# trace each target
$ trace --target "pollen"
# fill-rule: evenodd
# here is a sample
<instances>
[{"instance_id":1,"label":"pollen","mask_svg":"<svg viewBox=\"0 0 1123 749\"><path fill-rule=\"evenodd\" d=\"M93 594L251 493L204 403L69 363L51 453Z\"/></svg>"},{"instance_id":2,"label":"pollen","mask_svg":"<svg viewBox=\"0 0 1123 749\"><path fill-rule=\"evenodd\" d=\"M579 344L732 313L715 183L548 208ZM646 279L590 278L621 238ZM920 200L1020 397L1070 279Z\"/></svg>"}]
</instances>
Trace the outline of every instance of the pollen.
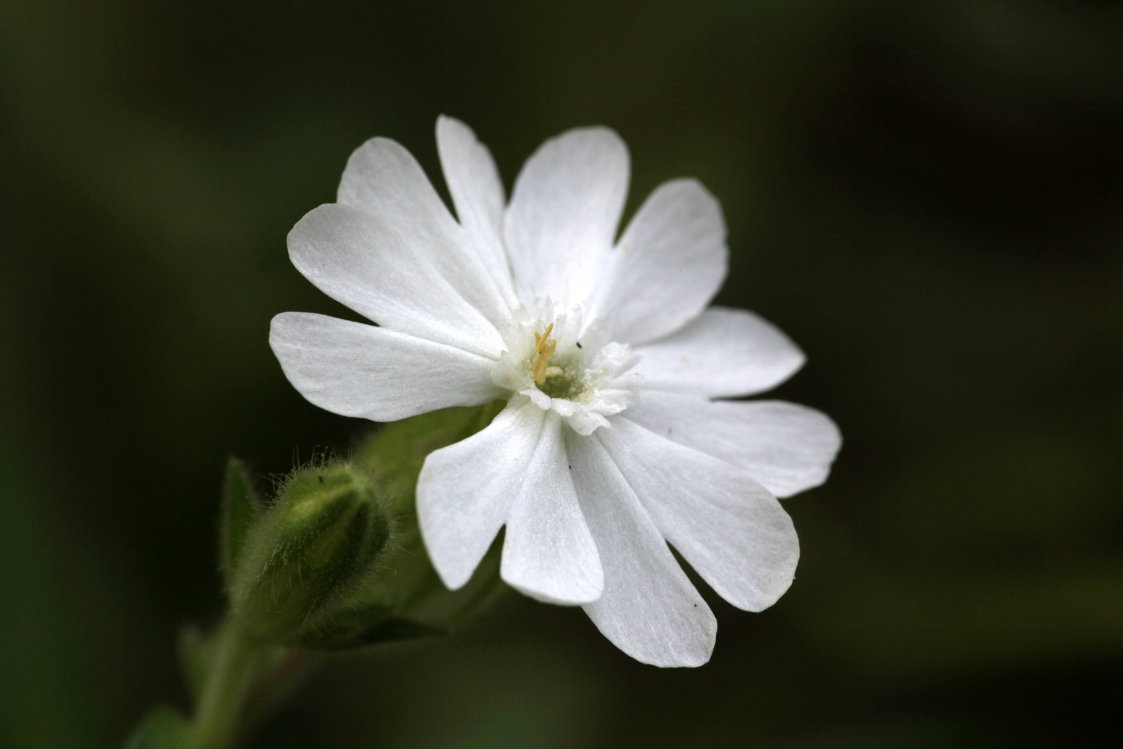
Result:
<instances>
[{"instance_id":1,"label":"pollen","mask_svg":"<svg viewBox=\"0 0 1123 749\"><path fill-rule=\"evenodd\" d=\"M541 385L549 373L549 359L556 352L557 340L549 338L554 326L551 322L542 334L534 333L535 341L534 357L531 371L536 384Z\"/></svg>"}]
</instances>

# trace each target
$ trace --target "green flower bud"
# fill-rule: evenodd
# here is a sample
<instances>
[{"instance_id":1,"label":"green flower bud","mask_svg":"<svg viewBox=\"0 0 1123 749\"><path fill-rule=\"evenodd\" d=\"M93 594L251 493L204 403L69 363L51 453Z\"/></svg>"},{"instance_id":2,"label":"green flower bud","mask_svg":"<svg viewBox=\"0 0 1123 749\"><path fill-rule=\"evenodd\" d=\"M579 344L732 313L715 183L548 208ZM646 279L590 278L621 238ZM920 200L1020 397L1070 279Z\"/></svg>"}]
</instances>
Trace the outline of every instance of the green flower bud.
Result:
<instances>
[{"instance_id":1,"label":"green flower bud","mask_svg":"<svg viewBox=\"0 0 1123 749\"><path fill-rule=\"evenodd\" d=\"M370 476L344 462L300 470L282 487L274 504L250 525L230 579L229 593L234 614L248 631L266 640L286 644L315 643L317 631L332 629L333 619L350 611L345 599L363 584L365 577L374 570L390 536L390 522L378 499Z\"/></svg>"}]
</instances>

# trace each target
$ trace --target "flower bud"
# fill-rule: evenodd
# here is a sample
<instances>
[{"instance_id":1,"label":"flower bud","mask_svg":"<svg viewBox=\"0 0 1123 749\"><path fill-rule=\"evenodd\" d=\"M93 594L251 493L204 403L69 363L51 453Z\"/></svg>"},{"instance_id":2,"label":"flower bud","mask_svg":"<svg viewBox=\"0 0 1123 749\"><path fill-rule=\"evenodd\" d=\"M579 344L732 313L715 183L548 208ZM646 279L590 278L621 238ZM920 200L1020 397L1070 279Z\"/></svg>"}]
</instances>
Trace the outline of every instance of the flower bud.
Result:
<instances>
[{"instance_id":1,"label":"flower bud","mask_svg":"<svg viewBox=\"0 0 1123 749\"><path fill-rule=\"evenodd\" d=\"M229 583L232 609L245 628L265 640L292 645L315 640L315 632L331 622L335 611L347 611L346 599L376 565L390 535L390 522L378 499L370 477L345 462L299 470L281 489L276 501L249 529Z\"/></svg>"}]
</instances>

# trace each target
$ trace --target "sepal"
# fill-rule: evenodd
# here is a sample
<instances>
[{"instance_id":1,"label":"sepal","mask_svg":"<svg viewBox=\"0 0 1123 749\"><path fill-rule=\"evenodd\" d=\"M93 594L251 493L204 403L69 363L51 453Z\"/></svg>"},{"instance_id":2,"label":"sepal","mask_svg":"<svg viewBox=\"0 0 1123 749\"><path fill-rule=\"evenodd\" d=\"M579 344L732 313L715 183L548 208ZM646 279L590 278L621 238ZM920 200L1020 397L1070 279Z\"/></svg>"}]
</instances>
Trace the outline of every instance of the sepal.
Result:
<instances>
[{"instance_id":1,"label":"sepal","mask_svg":"<svg viewBox=\"0 0 1123 749\"><path fill-rule=\"evenodd\" d=\"M439 410L384 425L380 430L357 446L354 455L355 462L366 466L379 476L383 488L393 503L396 512L413 512L417 479L424 460L431 452L469 437L482 429L502 410L503 402L497 401L477 407L456 407Z\"/></svg>"},{"instance_id":2,"label":"sepal","mask_svg":"<svg viewBox=\"0 0 1123 749\"><path fill-rule=\"evenodd\" d=\"M508 589L499 578L500 549L498 541L481 562L471 580L459 590L451 591L444 586L432 565L422 541L417 521L415 495L418 475L425 459L431 452L469 437L486 427L505 405L498 401L477 407L463 407L444 409L388 424L356 447L353 460L377 474L395 512L396 543L385 559L386 567L394 570L394 575L373 580L363 599L385 605L394 619L410 623L408 631L418 634L444 634L457 628L490 605ZM385 641L390 630L378 629L378 637Z\"/></svg>"},{"instance_id":3,"label":"sepal","mask_svg":"<svg viewBox=\"0 0 1123 749\"><path fill-rule=\"evenodd\" d=\"M373 646L390 642L444 634L444 630L421 623L395 616L392 607L382 603L373 603L365 606L357 606L349 610L335 612L296 644L305 649L328 653L339 653L363 650Z\"/></svg>"}]
</instances>

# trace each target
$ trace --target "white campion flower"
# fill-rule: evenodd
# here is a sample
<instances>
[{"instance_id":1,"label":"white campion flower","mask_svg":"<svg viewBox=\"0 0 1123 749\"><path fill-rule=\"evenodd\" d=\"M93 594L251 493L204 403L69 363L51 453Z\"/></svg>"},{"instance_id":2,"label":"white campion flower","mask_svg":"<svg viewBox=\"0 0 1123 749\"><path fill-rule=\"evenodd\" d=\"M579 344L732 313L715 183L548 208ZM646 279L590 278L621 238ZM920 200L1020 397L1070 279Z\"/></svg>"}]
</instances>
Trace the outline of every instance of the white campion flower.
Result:
<instances>
[{"instance_id":1,"label":"white campion flower","mask_svg":"<svg viewBox=\"0 0 1123 749\"><path fill-rule=\"evenodd\" d=\"M629 179L629 152L614 131L598 127L572 130L548 141L524 164L508 203L491 155L466 125L443 116L437 122L438 153L458 220L450 213L413 157L393 140L373 138L351 155L335 203L315 208L287 236L292 263L318 288L379 326L297 311L273 319L269 340L289 381L312 403L338 414L388 422L451 406L473 406L504 398L507 405L483 431L427 456L417 486L418 519L427 551L446 586L463 586L504 525L501 577L524 594L551 603L582 606L603 635L640 662L664 666L697 666L708 661L716 638L716 619L672 554L669 543L719 595L738 608L757 612L776 602L792 581L800 548L792 522L776 499L821 484L841 443L837 428L822 413L786 402L719 400L763 392L790 377L805 361L799 349L775 327L746 311L707 306L727 273L725 229L719 203L695 180L674 180L656 189L616 239Z\"/></svg>"}]
</instances>

